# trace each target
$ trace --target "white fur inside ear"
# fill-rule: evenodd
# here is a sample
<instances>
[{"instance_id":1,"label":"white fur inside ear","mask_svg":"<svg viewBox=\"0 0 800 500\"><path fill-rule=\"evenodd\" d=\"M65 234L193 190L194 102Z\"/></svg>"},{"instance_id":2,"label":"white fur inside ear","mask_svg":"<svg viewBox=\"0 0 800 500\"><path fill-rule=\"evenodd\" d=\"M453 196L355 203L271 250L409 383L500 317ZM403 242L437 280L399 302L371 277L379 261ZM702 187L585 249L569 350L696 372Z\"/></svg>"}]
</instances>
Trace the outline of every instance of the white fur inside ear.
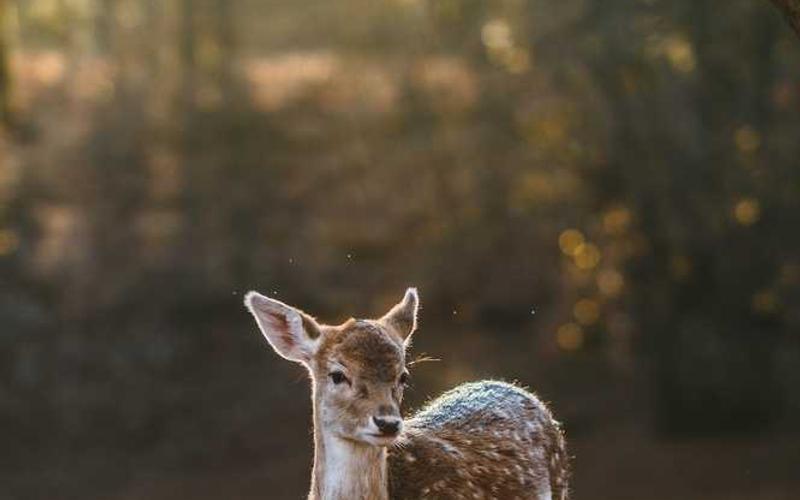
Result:
<instances>
[{"instance_id":1,"label":"white fur inside ear","mask_svg":"<svg viewBox=\"0 0 800 500\"><path fill-rule=\"evenodd\" d=\"M417 327L417 316L419 301L417 289L412 287L406 290L402 301L395 305L387 314L382 317L380 321L392 327L402 338L407 346L410 342L411 335Z\"/></svg>"},{"instance_id":2,"label":"white fur inside ear","mask_svg":"<svg viewBox=\"0 0 800 500\"><path fill-rule=\"evenodd\" d=\"M252 291L245 295L245 305L254 317L262 333L269 343L278 354L287 359L304 363L309 363L316 349L317 341L309 336L304 327L302 313L296 309L281 302Z\"/></svg>"},{"instance_id":3,"label":"white fur inside ear","mask_svg":"<svg viewBox=\"0 0 800 500\"><path fill-rule=\"evenodd\" d=\"M416 287L409 287L406 291L404 298L404 304L408 304L407 307L411 310L412 322L411 333L416 330L419 305L419 299L418 292Z\"/></svg>"}]
</instances>

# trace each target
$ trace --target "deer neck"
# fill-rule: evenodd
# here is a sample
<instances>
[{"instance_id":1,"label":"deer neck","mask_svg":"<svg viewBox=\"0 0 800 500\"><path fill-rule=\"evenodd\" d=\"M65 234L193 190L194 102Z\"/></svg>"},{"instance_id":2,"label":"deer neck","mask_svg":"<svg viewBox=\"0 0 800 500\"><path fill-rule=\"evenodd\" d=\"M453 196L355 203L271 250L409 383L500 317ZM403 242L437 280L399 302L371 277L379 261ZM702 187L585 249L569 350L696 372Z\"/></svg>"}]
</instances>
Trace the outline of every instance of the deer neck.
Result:
<instances>
[{"instance_id":1,"label":"deer neck","mask_svg":"<svg viewBox=\"0 0 800 500\"><path fill-rule=\"evenodd\" d=\"M324 430L318 402L315 397L314 406L314 436L315 452L309 500L388 500L387 470L387 456L385 448L367 445L343 439Z\"/></svg>"}]
</instances>

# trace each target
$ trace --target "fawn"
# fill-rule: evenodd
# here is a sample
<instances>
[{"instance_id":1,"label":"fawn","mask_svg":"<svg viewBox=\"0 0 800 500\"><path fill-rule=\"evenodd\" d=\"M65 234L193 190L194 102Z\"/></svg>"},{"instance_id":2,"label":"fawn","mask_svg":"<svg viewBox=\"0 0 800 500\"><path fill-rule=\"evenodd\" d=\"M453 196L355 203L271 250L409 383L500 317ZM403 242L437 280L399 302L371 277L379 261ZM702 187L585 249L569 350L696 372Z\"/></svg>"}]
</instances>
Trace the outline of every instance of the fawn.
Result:
<instances>
[{"instance_id":1,"label":"fawn","mask_svg":"<svg viewBox=\"0 0 800 500\"><path fill-rule=\"evenodd\" d=\"M313 408L314 460L309 500L463 499L535 499L566 500L568 461L561 427L544 404L532 394L514 385L493 381L464 384L442 395L413 417L403 421L399 408L408 379L405 354L417 325L418 296L415 288L408 288L403 300L378 320L351 319L338 326L322 325L303 311L251 291L246 295L245 303L268 342L281 357L303 364L311 374Z\"/></svg>"}]
</instances>

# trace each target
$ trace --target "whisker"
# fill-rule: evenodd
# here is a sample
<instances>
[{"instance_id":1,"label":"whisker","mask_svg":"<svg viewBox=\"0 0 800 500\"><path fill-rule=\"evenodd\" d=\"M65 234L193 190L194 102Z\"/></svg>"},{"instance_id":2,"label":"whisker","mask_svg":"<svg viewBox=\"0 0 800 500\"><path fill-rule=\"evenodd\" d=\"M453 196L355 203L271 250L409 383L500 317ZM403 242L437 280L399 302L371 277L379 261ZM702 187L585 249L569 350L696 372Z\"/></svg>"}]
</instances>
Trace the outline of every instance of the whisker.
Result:
<instances>
[{"instance_id":1,"label":"whisker","mask_svg":"<svg viewBox=\"0 0 800 500\"><path fill-rule=\"evenodd\" d=\"M422 354L416 358L408 363L409 366L413 366L420 363L429 362L436 362L441 361L441 359L432 357L425 354Z\"/></svg>"}]
</instances>

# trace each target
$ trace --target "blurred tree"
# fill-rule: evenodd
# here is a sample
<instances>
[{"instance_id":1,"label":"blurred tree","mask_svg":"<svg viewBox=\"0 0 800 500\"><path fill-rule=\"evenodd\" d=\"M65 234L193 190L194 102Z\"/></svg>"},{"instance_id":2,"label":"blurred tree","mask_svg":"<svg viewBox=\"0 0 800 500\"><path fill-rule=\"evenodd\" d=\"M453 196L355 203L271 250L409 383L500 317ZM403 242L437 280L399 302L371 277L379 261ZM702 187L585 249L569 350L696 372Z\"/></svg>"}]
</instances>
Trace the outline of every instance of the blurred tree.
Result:
<instances>
[{"instance_id":1,"label":"blurred tree","mask_svg":"<svg viewBox=\"0 0 800 500\"><path fill-rule=\"evenodd\" d=\"M800 36L800 0L771 0L783 13L789 23L797 34Z\"/></svg>"},{"instance_id":2,"label":"blurred tree","mask_svg":"<svg viewBox=\"0 0 800 500\"><path fill-rule=\"evenodd\" d=\"M11 75L9 65L9 58L10 54L8 44L7 28L8 24L7 18L8 6L8 0L0 0L0 124L7 126L12 122L11 112Z\"/></svg>"}]
</instances>

